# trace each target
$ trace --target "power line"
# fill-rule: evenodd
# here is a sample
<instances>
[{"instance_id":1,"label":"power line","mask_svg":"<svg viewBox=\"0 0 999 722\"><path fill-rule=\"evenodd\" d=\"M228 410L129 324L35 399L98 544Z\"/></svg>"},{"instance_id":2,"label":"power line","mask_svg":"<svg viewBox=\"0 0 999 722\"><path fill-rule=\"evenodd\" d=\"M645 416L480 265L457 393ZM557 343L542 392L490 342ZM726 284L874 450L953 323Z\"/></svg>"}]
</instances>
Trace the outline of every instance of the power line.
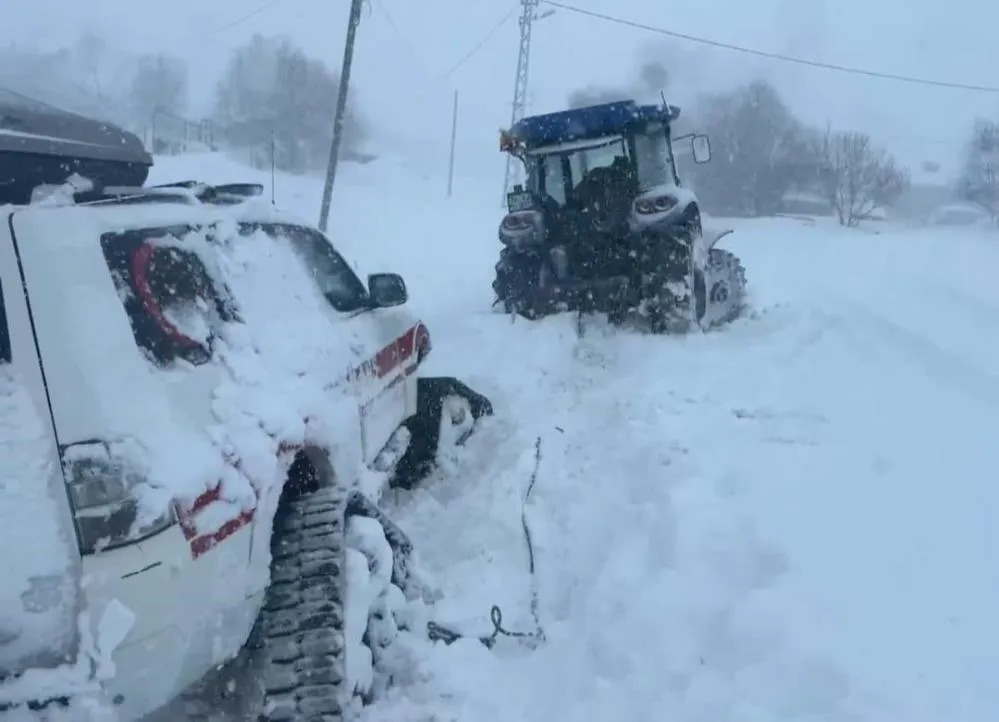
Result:
<instances>
[{"instance_id":1,"label":"power line","mask_svg":"<svg viewBox=\"0 0 999 722\"><path fill-rule=\"evenodd\" d=\"M826 63L737 45L686 34L577 7L553 0L543 0L547 5L594 18L621 25L643 30L700 44L784 62L845 73L899 82L929 86L993 93L999 93L999 87L933 80L925 78L889 73L830 63Z\"/></svg>"},{"instance_id":2,"label":"power line","mask_svg":"<svg viewBox=\"0 0 999 722\"><path fill-rule=\"evenodd\" d=\"M243 15L223 25L210 30L206 35L213 35L224 31L241 24L269 10L287 0L271 0L244 15Z\"/></svg>"},{"instance_id":3,"label":"power line","mask_svg":"<svg viewBox=\"0 0 999 722\"><path fill-rule=\"evenodd\" d=\"M516 11L517 7L512 7L490 30L486 35L440 78L438 82L442 82L451 76L484 47L513 16Z\"/></svg>"},{"instance_id":4,"label":"power line","mask_svg":"<svg viewBox=\"0 0 999 722\"><path fill-rule=\"evenodd\" d=\"M390 28L397 36L404 47L425 74L431 76L427 65L420 53L417 52L414 47L400 30L394 21L384 2L372 2L381 12Z\"/></svg>"},{"instance_id":5,"label":"power line","mask_svg":"<svg viewBox=\"0 0 999 722\"><path fill-rule=\"evenodd\" d=\"M503 15L499 20L467 53L446 72L430 85L419 95L415 98L413 102L421 100L440 84L449 78L484 47L514 15L518 8L515 4L505 15Z\"/></svg>"}]
</instances>

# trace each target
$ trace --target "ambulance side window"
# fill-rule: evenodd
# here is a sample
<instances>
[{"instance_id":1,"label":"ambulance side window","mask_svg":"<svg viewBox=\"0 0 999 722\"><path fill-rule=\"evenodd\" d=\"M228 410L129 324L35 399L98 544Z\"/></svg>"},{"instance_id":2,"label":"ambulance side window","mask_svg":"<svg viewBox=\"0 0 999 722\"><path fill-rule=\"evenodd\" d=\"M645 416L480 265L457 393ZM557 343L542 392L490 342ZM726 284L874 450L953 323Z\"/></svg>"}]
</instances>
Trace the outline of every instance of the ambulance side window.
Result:
<instances>
[{"instance_id":1,"label":"ambulance side window","mask_svg":"<svg viewBox=\"0 0 999 722\"><path fill-rule=\"evenodd\" d=\"M279 223L256 224L244 223L241 227L241 234L250 235L259 230L272 237L286 239L315 282L317 288L335 310L341 312L352 312L365 308L368 301L368 290L349 265L322 234L308 227Z\"/></svg>"},{"instance_id":2,"label":"ambulance side window","mask_svg":"<svg viewBox=\"0 0 999 722\"><path fill-rule=\"evenodd\" d=\"M104 234L100 241L117 291L129 319L137 346L156 366L166 367L179 360L196 366L209 362L213 354L213 343L222 324L236 319L235 309L227 289L217 286L197 254L183 245L186 237L196 230L186 227L131 230Z\"/></svg>"}]
</instances>

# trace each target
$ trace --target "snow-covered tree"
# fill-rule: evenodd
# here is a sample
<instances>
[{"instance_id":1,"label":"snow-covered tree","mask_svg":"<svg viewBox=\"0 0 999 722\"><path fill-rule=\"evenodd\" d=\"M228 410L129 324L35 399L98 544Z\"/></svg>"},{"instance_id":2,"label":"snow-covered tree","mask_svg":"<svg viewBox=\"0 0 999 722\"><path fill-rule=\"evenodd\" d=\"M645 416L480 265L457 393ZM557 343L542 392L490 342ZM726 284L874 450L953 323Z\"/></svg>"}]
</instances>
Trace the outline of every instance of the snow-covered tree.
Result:
<instances>
[{"instance_id":1,"label":"snow-covered tree","mask_svg":"<svg viewBox=\"0 0 999 722\"><path fill-rule=\"evenodd\" d=\"M132 64L129 54L103 40L92 32L84 32L72 47L49 51L33 47L10 45L0 48L0 87L7 92L5 100L20 96L57 108L128 126L129 116L125 101Z\"/></svg>"},{"instance_id":2,"label":"snow-covered tree","mask_svg":"<svg viewBox=\"0 0 999 722\"><path fill-rule=\"evenodd\" d=\"M289 40L255 35L247 44L236 50L217 89L215 121L225 129L228 140L235 145L250 148L267 148L273 137L276 165L282 169L299 172L324 167L327 159L340 79L320 61L310 58ZM363 128L356 111L349 104L344 127L343 153L348 155L363 138Z\"/></svg>"},{"instance_id":3,"label":"snow-covered tree","mask_svg":"<svg viewBox=\"0 0 999 722\"><path fill-rule=\"evenodd\" d=\"M806 152L810 146L804 141L804 129L773 86L764 81L756 81L744 87L702 100L698 125L710 136L713 150L712 161L695 169L698 192L706 206L715 212L754 215L763 215L777 212L783 194L795 183L803 167L812 163Z\"/></svg>"},{"instance_id":4,"label":"snow-covered tree","mask_svg":"<svg viewBox=\"0 0 999 722\"><path fill-rule=\"evenodd\" d=\"M890 207L908 187L909 180L906 172L898 167L893 157L886 151L875 146L868 135L860 132L836 132L828 128L821 140L820 151L821 157L820 188L824 196L836 211L840 224L853 227L862 220L869 217L875 210Z\"/></svg>"},{"instance_id":5,"label":"snow-covered tree","mask_svg":"<svg viewBox=\"0 0 999 722\"><path fill-rule=\"evenodd\" d=\"M104 76L109 64L109 48L106 40L92 31L86 29L78 38L72 54L82 81L100 98L106 95L106 80Z\"/></svg>"},{"instance_id":6,"label":"snow-covered tree","mask_svg":"<svg viewBox=\"0 0 999 722\"><path fill-rule=\"evenodd\" d=\"M188 100L188 69L186 63L181 59L161 53L143 55L138 58L134 76L131 83L130 104L136 120L144 124L151 122L153 115L158 112L181 116L186 112Z\"/></svg>"},{"instance_id":7,"label":"snow-covered tree","mask_svg":"<svg viewBox=\"0 0 999 722\"><path fill-rule=\"evenodd\" d=\"M964 164L957 185L957 193L960 198L980 206L990 214L994 223L999 217L999 124L983 119L977 119L974 124L970 140L967 145Z\"/></svg>"}]
</instances>

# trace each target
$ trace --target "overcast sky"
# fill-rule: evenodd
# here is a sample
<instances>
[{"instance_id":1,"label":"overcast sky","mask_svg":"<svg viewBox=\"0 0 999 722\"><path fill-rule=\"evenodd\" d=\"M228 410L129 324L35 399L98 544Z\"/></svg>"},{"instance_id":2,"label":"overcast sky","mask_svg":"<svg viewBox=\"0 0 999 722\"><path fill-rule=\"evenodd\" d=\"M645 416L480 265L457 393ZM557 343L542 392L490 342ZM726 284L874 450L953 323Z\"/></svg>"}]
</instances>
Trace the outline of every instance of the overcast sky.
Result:
<instances>
[{"instance_id":1,"label":"overcast sky","mask_svg":"<svg viewBox=\"0 0 999 722\"><path fill-rule=\"evenodd\" d=\"M532 112L558 109L572 90L588 85L628 87L644 58L661 56L670 66L678 102L693 89L716 89L763 74L777 83L796 112L806 121L867 130L913 167L928 159L952 169L964 132L975 115L999 116L999 95L902 84L789 65L676 40L561 10L535 24L529 98ZM685 4L663 0L572 0L572 5L679 32L824 62L969 84L999 86L998 4L981 0L950 0L946 3L904 0L696 0ZM448 78L441 78L518 4L511 0L368 0L358 37L353 83L361 106L388 133L433 146L447 144L453 90L460 91L460 145L495 152L497 128L508 123L518 42L516 14L467 62ZM188 57L194 67L194 97L204 105L231 49L256 32L290 34L312 55L339 67L349 0L283 0L247 20L225 27L269 2L265 0L138 0L4 0L4 21L0 27L0 42L55 48L70 43L87 28L134 50L161 49Z\"/></svg>"}]
</instances>

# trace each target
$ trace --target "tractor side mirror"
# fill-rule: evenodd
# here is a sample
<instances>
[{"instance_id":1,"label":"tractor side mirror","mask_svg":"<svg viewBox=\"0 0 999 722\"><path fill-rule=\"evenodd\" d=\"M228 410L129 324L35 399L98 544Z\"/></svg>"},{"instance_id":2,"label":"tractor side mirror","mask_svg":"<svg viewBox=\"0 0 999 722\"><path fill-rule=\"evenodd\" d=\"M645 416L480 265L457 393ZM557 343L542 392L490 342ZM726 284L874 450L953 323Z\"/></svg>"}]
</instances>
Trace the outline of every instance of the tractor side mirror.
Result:
<instances>
[{"instance_id":1,"label":"tractor side mirror","mask_svg":"<svg viewBox=\"0 0 999 722\"><path fill-rule=\"evenodd\" d=\"M404 305L408 299L408 293L405 282L400 275L392 273L378 273L368 275L368 288L370 301L373 308L383 308Z\"/></svg>"},{"instance_id":2,"label":"tractor side mirror","mask_svg":"<svg viewBox=\"0 0 999 722\"><path fill-rule=\"evenodd\" d=\"M691 139L692 149L692 153L695 163L702 164L708 162L711 157L711 151L710 140L707 135L700 134L694 135Z\"/></svg>"}]
</instances>

